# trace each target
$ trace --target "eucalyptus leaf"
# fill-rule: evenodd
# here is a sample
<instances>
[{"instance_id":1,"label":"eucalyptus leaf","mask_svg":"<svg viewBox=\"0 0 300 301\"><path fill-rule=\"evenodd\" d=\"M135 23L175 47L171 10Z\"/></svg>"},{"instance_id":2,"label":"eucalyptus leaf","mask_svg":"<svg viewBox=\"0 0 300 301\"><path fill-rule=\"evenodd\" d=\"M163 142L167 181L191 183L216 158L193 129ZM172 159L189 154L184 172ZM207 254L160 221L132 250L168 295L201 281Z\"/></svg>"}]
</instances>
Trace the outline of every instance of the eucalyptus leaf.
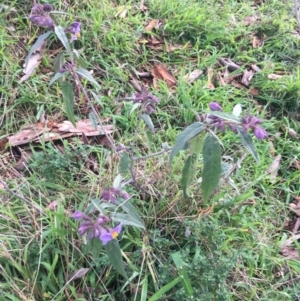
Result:
<instances>
[{"instance_id":1,"label":"eucalyptus leaf","mask_svg":"<svg viewBox=\"0 0 300 301\"><path fill-rule=\"evenodd\" d=\"M62 85L62 90L64 102L65 110L67 116L69 120L74 126L75 128L76 126L74 111L74 95L73 86L71 83L67 82L63 82Z\"/></svg>"},{"instance_id":2,"label":"eucalyptus leaf","mask_svg":"<svg viewBox=\"0 0 300 301\"><path fill-rule=\"evenodd\" d=\"M107 256L108 256L110 261L112 265L118 272L120 274L126 279L128 279L128 277L124 267L124 265L120 248L119 244L117 240L113 239L114 240L109 241L104 247L106 251Z\"/></svg>"},{"instance_id":3,"label":"eucalyptus leaf","mask_svg":"<svg viewBox=\"0 0 300 301\"><path fill-rule=\"evenodd\" d=\"M82 68L78 68L77 70L76 68L76 73L80 75L86 79L91 83L95 85L98 88L100 88L100 85L99 84L94 78L88 71L88 70Z\"/></svg>"},{"instance_id":4,"label":"eucalyptus leaf","mask_svg":"<svg viewBox=\"0 0 300 301\"><path fill-rule=\"evenodd\" d=\"M203 124L199 122L195 122L187 127L184 131L179 134L171 151L170 156L170 162L171 164L173 159L178 153L178 152L184 149L185 149L188 144L189 141L197 135L201 133L204 129Z\"/></svg>"},{"instance_id":5,"label":"eucalyptus leaf","mask_svg":"<svg viewBox=\"0 0 300 301\"><path fill-rule=\"evenodd\" d=\"M255 146L253 142L250 134L242 129L243 128L238 127L237 129L243 145L248 152L253 156L257 163L261 162L260 161L259 154L258 154Z\"/></svg>"},{"instance_id":6,"label":"eucalyptus leaf","mask_svg":"<svg viewBox=\"0 0 300 301\"><path fill-rule=\"evenodd\" d=\"M203 166L204 164L202 175L202 180L201 187L203 195L204 202L207 202L209 198L213 192L217 187L219 183L222 171L221 162L221 148L217 138L209 133L204 140L203 151Z\"/></svg>"}]
</instances>

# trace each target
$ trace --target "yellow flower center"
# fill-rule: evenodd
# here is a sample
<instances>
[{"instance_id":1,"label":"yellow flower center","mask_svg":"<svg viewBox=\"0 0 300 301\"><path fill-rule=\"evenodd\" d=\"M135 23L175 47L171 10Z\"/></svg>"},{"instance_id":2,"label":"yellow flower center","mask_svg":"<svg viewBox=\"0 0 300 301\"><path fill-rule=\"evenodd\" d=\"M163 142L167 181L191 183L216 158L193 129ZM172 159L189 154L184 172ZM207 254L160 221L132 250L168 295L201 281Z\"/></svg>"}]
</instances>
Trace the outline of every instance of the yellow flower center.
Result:
<instances>
[{"instance_id":1,"label":"yellow flower center","mask_svg":"<svg viewBox=\"0 0 300 301\"><path fill-rule=\"evenodd\" d=\"M118 237L118 232L114 231L113 230L112 234L111 234L113 239L116 239L114 238Z\"/></svg>"},{"instance_id":2,"label":"yellow flower center","mask_svg":"<svg viewBox=\"0 0 300 301\"><path fill-rule=\"evenodd\" d=\"M80 38L80 33L76 33L77 38Z\"/></svg>"}]
</instances>

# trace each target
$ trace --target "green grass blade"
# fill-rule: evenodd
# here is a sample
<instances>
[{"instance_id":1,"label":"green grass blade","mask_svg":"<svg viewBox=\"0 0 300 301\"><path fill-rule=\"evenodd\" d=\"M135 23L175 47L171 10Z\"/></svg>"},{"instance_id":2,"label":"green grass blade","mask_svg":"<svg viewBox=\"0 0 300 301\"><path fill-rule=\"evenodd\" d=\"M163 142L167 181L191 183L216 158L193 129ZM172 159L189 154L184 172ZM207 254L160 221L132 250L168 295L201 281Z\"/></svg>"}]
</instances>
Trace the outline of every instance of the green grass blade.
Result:
<instances>
[{"instance_id":1,"label":"green grass blade","mask_svg":"<svg viewBox=\"0 0 300 301\"><path fill-rule=\"evenodd\" d=\"M171 289L177 284L182 281L182 277L180 276L178 277L164 286L155 293L148 301L155 301L160 299L165 293Z\"/></svg>"}]
</instances>

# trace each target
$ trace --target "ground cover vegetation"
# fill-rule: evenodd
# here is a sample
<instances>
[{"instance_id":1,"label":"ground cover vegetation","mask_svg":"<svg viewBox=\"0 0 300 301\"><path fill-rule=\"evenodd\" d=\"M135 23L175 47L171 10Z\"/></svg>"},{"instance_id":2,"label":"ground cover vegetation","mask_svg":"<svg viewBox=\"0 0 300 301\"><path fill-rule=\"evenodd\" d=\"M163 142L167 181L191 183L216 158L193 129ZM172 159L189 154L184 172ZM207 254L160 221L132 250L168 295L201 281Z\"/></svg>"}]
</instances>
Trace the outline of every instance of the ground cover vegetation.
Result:
<instances>
[{"instance_id":1,"label":"ground cover vegetation","mask_svg":"<svg viewBox=\"0 0 300 301\"><path fill-rule=\"evenodd\" d=\"M300 300L299 234L300 218L300 146L298 141L299 121L299 52L300 26L297 1L195 1L164 0L132 1L20 1L0 3L0 82L0 300L171 300Z\"/></svg>"}]
</instances>

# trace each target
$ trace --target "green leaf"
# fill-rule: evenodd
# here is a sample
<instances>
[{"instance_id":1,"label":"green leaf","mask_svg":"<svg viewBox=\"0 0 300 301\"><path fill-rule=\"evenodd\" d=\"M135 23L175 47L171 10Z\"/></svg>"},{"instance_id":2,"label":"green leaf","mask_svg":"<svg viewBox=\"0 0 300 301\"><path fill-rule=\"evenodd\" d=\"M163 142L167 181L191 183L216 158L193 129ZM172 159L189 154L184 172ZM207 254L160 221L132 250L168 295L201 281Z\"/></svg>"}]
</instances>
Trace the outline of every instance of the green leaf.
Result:
<instances>
[{"instance_id":1,"label":"green leaf","mask_svg":"<svg viewBox=\"0 0 300 301\"><path fill-rule=\"evenodd\" d=\"M191 154L193 155L189 155L182 170L182 177L180 182L182 187L183 191L184 198L189 198L188 189L188 188L192 181L193 181L196 169L197 155L198 154Z\"/></svg>"},{"instance_id":2,"label":"green leaf","mask_svg":"<svg viewBox=\"0 0 300 301\"><path fill-rule=\"evenodd\" d=\"M140 219L133 215L121 213L116 213L112 215L111 214L111 219L115 222L121 222L125 225L129 225L134 226L139 228L144 229L144 225L142 221Z\"/></svg>"},{"instance_id":3,"label":"green leaf","mask_svg":"<svg viewBox=\"0 0 300 301\"><path fill-rule=\"evenodd\" d=\"M51 31L49 31L39 36L35 43L32 46L29 51L25 61L25 66L24 68L26 69L28 63L30 58L36 51L44 42L49 36L49 35L54 32Z\"/></svg>"},{"instance_id":4,"label":"green leaf","mask_svg":"<svg viewBox=\"0 0 300 301\"><path fill-rule=\"evenodd\" d=\"M125 270L121 252L119 244L117 240L114 239L110 241L104 246L107 254L112 265L118 272L120 274L125 278L128 279L128 277Z\"/></svg>"},{"instance_id":5,"label":"green leaf","mask_svg":"<svg viewBox=\"0 0 300 301\"><path fill-rule=\"evenodd\" d=\"M184 261L183 261L179 252L178 252L171 254L171 256L177 269L178 274L182 277L185 291L188 296L192 296L193 294L193 289L189 278L186 270Z\"/></svg>"},{"instance_id":6,"label":"green leaf","mask_svg":"<svg viewBox=\"0 0 300 301\"><path fill-rule=\"evenodd\" d=\"M59 73L56 73L54 77L53 77L49 83L49 86L51 86L55 81L64 76L64 73L57 72Z\"/></svg>"},{"instance_id":7,"label":"green leaf","mask_svg":"<svg viewBox=\"0 0 300 301\"><path fill-rule=\"evenodd\" d=\"M59 39L62 43L70 57L72 57L72 53L70 45L67 37L64 31L64 28L60 26L56 26L55 29L55 33Z\"/></svg>"},{"instance_id":8,"label":"green leaf","mask_svg":"<svg viewBox=\"0 0 300 301\"><path fill-rule=\"evenodd\" d=\"M79 66L84 69L86 69L88 65L88 64L81 56L79 51L75 49L73 49L73 52L75 55L74 59Z\"/></svg>"},{"instance_id":9,"label":"green leaf","mask_svg":"<svg viewBox=\"0 0 300 301\"><path fill-rule=\"evenodd\" d=\"M127 170L128 171L130 164L130 159L129 154L125 151L123 151L122 154L120 161L119 169L121 174L126 174Z\"/></svg>"},{"instance_id":10,"label":"green leaf","mask_svg":"<svg viewBox=\"0 0 300 301\"><path fill-rule=\"evenodd\" d=\"M241 122L241 119L238 117L234 115L222 112L216 111L212 111L214 112L209 112L209 115L213 115L221 118L225 120L231 121L239 123Z\"/></svg>"},{"instance_id":11,"label":"green leaf","mask_svg":"<svg viewBox=\"0 0 300 301\"><path fill-rule=\"evenodd\" d=\"M91 111L88 115L89 119L91 122L91 123L95 130L97 130L97 123L98 125L97 119L94 113L92 112Z\"/></svg>"},{"instance_id":12,"label":"green leaf","mask_svg":"<svg viewBox=\"0 0 300 301\"><path fill-rule=\"evenodd\" d=\"M253 156L257 163L261 162L255 146L249 133L245 131L241 128L237 127L238 133L241 139L242 143L246 150L248 150L251 155Z\"/></svg>"},{"instance_id":13,"label":"green leaf","mask_svg":"<svg viewBox=\"0 0 300 301\"><path fill-rule=\"evenodd\" d=\"M146 275L146 279L145 277L142 284L141 295L140 301L147 301L148 287L148 279Z\"/></svg>"},{"instance_id":14,"label":"green leaf","mask_svg":"<svg viewBox=\"0 0 300 301\"><path fill-rule=\"evenodd\" d=\"M203 124L199 122L195 122L187 127L183 132L179 134L171 151L170 156L170 162L171 164L173 159L178 153L178 152L186 148L187 143L193 138L204 130Z\"/></svg>"},{"instance_id":15,"label":"green leaf","mask_svg":"<svg viewBox=\"0 0 300 301\"><path fill-rule=\"evenodd\" d=\"M209 198L217 186L218 186L222 171L221 164L221 148L217 138L210 134L208 134L205 139L203 147L203 162L204 166L202 174L202 181L201 185L203 196L204 202L207 202Z\"/></svg>"},{"instance_id":16,"label":"green leaf","mask_svg":"<svg viewBox=\"0 0 300 301\"><path fill-rule=\"evenodd\" d=\"M151 117L147 114L143 114L142 113L141 118L149 128L153 133L154 131L154 127Z\"/></svg>"},{"instance_id":17,"label":"green leaf","mask_svg":"<svg viewBox=\"0 0 300 301\"><path fill-rule=\"evenodd\" d=\"M182 281L181 275L165 285L154 294L148 301L155 301L160 299L165 293L171 289L177 284Z\"/></svg>"},{"instance_id":18,"label":"green leaf","mask_svg":"<svg viewBox=\"0 0 300 301\"><path fill-rule=\"evenodd\" d=\"M94 78L87 70L82 68L78 68L76 71L76 73L82 76L97 87L100 88L100 85L99 84Z\"/></svg>"},{"instance_id":19,"label":"green leaf","mask_svg":"<svg viewBox=\"0 0 300 301\"><path fill-rule=\"evenodd\" d=\"M205 132L202 132L202 133L191 139L189 144L191 145L189 147L192 154L197 154L198 156L201 152L202 154L203 145L205 136Z\"/></svg>"},{"instance_id":20,"label":"green leaf","mask_svg":"<svg viewBox=\"0 0 300 301\"><path fill-rule=\"evenodd\" d=\"M62 85L62 94L63 92L64 103L66 114L69 120L74 126L75 128L76 126L74 111L74 97L73 86L71 83L67 82L63 82Z\"/></svg>"}]
</instances>

